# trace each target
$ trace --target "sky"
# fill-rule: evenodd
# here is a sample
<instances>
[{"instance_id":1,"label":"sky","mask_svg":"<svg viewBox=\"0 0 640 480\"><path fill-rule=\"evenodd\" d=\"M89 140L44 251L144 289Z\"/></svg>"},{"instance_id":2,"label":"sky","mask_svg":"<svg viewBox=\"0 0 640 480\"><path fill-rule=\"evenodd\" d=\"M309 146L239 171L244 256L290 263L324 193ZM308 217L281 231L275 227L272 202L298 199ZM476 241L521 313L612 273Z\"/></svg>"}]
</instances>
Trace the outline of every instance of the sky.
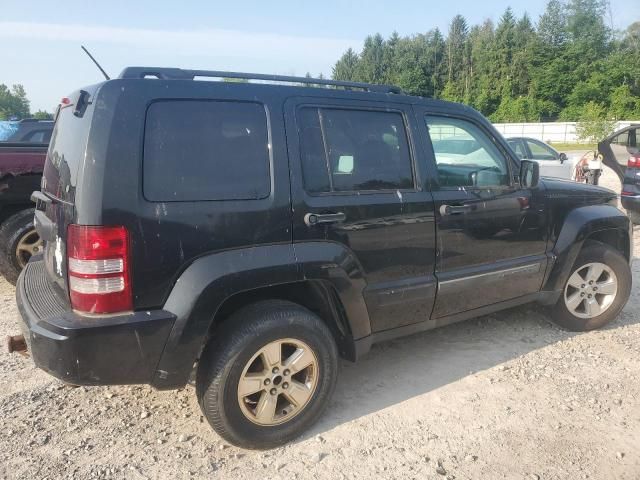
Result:
<instances>
[{"instance_id":1,"label":"sky","mask_svg":"<svg viewBox=\"0 0 640 480\"><path fill-rule=\"evenodd\" d=\"M547 2L526 0L495 1L461 0L446 3L415 0L325 0L312 2L284 0L252 0L219 2L214 0L127 0L90 1L70 0L2 0L0 22L0 82L9 85L19 83L24 86L31 101L31 109L53 111L60 98L80 87L102 81L101 74L80 49L80 45L85 45L113 78L125 67L137 65L267 73L303 76L307 72L330 76L333 64L347 48L361 49L365 36L378 32L388 37L395 30L401 35L420 34L438 26L445 34L453 15L463 14L470 25L489 19L497 21L508 5L518 17L526 11L536 22ZM623 29L640 18L640 0L610 0L610 24L617 29Z\"/></svg>"}]
</instances>

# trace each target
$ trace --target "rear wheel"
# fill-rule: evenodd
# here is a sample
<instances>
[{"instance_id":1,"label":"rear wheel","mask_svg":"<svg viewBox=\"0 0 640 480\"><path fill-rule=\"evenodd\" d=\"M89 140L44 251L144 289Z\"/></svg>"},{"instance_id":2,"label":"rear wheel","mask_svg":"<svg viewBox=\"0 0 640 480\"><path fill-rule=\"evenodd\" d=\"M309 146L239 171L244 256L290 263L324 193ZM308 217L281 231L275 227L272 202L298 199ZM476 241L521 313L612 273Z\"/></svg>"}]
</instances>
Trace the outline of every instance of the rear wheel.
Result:
<instances>
[{"instance_id":1,"label":"rear wheel","mask_svg":"<svg viewBox=\"0 0 640 480\"><path fill-rule=\"evenodd\" d=\"M269 448L283 444L300 435L317 420L326 406L335 386L337 374L337 349L331 333L321 319L301 306L285 301L266 301L254 304L237 312L227 319L203 353L197 372L196 389L200 405L204 415L217 433L231 443L246 448Z\"/></svg>"},{"instance_id":2,"label":"rear wheel","mask_svg":"<svg viewBox=\"0 0 640 480\"><path fill-rule=\"evenodd\" d=\"M38 235L33 224L34 209L27 209L19 212L8 218L0 227L0 272L10 283L15 284L20 273L32 256L38 253L42 250L42 241Z\"/></svg>"},{"instance_id":3,"label":"rear wheel","mask_svg":"<svg viewBox=\"0 0 640 480\"><path fill-rule=\"evenodd\" d=\"M625 258L615 249L607 245L593 242L587 245L580 253L574 264L572 271L565 285L561 296L553 309L552 315L553 321L563 328L574 331L587 331L602 327L615 319L626 303L630 295L632 278L629 265Z\"/></svg>"}]
</instances>

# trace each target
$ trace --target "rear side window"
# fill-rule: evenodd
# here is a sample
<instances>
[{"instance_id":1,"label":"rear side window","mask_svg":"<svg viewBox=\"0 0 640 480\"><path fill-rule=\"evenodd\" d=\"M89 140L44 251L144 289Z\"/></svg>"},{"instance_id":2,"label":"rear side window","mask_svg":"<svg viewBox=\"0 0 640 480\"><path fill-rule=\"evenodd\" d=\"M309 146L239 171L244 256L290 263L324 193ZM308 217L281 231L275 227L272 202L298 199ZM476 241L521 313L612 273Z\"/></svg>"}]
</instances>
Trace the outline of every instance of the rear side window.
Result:
<instances>
[{"instance_id":1,"label":"rear side window","mask_svg":"<svg viewBox=\"0 0 640 480\"><path fill-rule=\"evenodd\" d=\"M311 107L302 107L298 113L301 156L305 189L310 193L335 192L369 191L413 188L413 178L410 153L403 118L400 113Z\"/></svg>"},{"instance_id":2,"label":"rear side window","mask_svg":"<svg viewBox=\"0 0 640 480\"><path fill-rule=\"evenodd\" d=\"M144 145L143 176L143 189L145 197L151 201L247 200L265 198L270 194L270 167L269 144L266 111L262 104L217 101L172 100L153 103L147 110Z\"/></svg>"}]
</instances>

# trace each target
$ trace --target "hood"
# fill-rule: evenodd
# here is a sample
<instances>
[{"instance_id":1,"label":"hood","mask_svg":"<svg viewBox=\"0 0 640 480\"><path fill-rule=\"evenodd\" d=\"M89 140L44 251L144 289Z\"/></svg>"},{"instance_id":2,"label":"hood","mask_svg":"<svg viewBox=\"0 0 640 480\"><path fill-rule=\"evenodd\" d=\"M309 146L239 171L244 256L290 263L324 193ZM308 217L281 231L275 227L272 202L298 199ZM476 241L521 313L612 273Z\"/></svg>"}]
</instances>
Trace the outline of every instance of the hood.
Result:
<instances>
[{"instance_id":1,"label":"hood","mask_svg":"<svg viewBox=\"0 0 640 480\"><path fill-rule=\"evenodd\" d=\"M574 205L586 205L603 204L615 202L617 207L617 193L607 188L558 178L541 177L540 182L544 187L548 198L562 201L563 200L569 201Z\"/></svg>"}]
</instances>

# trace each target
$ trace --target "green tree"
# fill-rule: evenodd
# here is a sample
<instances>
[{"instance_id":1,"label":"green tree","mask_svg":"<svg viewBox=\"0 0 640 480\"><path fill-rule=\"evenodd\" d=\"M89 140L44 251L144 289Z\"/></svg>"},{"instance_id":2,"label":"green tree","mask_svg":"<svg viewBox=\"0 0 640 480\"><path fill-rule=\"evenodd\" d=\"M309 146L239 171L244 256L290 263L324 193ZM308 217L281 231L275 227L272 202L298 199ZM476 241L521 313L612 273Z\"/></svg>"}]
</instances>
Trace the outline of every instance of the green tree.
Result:
<instances>
[{"instance_id":1,"label":"green tree","mask_svg":"<svg viewBox=\"0 0 640 480\"><path fill-rule=\"evenodd\" d=\"M358 67L359 58L355 51L351 48L349 48L336 63L332 72L332 78L336 80L349 81L354 81L356 78L356 74Z\"/></svg>"},{"instance_id":2,"label":"green tree","mask_svg":"<svg viewBox=\"0 0 640 480\"><path fill-rule=\"evenodd\" d=\"M10 90L5 84L0 84L0 120L5 120L13 118L21 119L29 117L30 104L23 86L21 85L13 85Z\"/></svg>"},{"instance_id":3,"label":"green tree","mask_svg":"<svg viewBox=\"0 0 640 480\"><path fill-rule=\"evenodd\" d=\"M591 143L596 143L611 134L615 127L615 121L606 118L606 110L602 105L595 102L590 102L583 106L580 120L576 125L576 133L579 140Z\"/></svg>"},{"instance_id":4,"label":"green tree","mask_svg":"<svg viewBox=\"0 0 640 480\"><path fill-rule=\"evenodd\" d=\"M31 114L31 117L40 120L52 120L54 115L46 111L40 110L39 110L34 113Z\"/></svg>"}]
</instances>

